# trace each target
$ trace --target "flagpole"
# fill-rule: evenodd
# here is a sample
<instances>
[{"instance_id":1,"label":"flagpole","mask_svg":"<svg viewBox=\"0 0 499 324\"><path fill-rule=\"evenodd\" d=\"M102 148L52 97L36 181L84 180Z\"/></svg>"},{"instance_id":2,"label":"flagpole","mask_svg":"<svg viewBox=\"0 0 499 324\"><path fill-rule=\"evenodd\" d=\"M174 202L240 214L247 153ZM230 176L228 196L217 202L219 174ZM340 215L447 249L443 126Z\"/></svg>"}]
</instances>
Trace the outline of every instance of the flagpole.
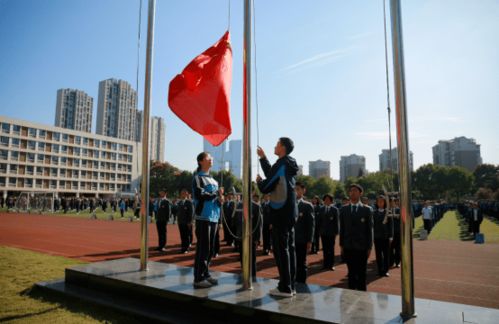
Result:
<instances>
[{"instance_id":1,"label":"flagpole","mask_svg":"<svg viewBox=\"0 0 499 324\"><path fill-rule=\"evenodd\" d=\"M148 223L147 218L149 214L149 173L150 167L149 162L149 133L150 113L151 95L152 75L153 57L154 25L156 0L149 0L148 9L147 47L146 52L145 83L144 100L143 122L142 137L142 170L141 193L141 206L140 210L141 222L141 239L140 262L140 270L147 270L148 250Z\"/></svg>"},{"instance_id":2,"label":"flagpole","mask_svg":"<svg viewBox=\"0 0 499 324\"><path fill-rule=\"evenodd\" d=\"M397 139L399 164L400 194L401 244L401 267L402 303L402 311L400 315L404 319L408 319L416 316L414 298L413 248L412 239L412 229L413 217L412 213L409 158L408 132L407 125L406 96L402 28L400 0L391 0L391 22L393 50L393 58L396 110Z\"/></svg>"},{"instance_id":3,"label":"flagpole","mask_svg":"<svg viewBox=\"0 0 499 324\"><path fill-rule=\"evenodd\" d=\"M251 134L250 130L251 120L251 17L252 11L251 0L244 0L244 46L243 61L244 67L243 94L243 177L242 181L243 187L242 191L243 197L243 225L242 248L242 263L243 289L252 289L251 272L252 235L251 210L252 205L251 200L251 149L250 140Z\"/></svg>"}]
</instances>

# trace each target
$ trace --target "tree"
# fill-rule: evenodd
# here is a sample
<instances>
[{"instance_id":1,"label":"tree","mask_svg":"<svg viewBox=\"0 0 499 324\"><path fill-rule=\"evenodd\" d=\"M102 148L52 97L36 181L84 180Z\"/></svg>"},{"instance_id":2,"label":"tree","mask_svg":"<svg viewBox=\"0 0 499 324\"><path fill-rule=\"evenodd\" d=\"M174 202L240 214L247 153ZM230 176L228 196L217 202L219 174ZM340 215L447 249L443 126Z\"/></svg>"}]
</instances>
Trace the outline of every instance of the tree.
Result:
<instances>
[{"instance_id":1,"label":"tree","mask_svg":"<svg viewBox=\"0 0 499 324\"><path fill-rule=\"evenodd\" d=\"M336 186L336 185L335 181L328 177L322 177L318 179L315 182L307 192L307 196L310 197L316 196L316 195L322 198L323 194L331 194L333 193Z\"/></svg>"},{"instance_id":2,"label":"tree","mask_svg":"<svg viewBox=\"0 0 499 324\"><path fill-rule=\"evenodd\" d=\"M472 188L473 180L473 175L468 170L461 167L454 166L446 168L445 174L446 178L445 184L446 183L448 187L447 191L450 196L454 196L458 201L462 195L470 193Z\"/></svg>"},{"instance_id":3,"label":"tree","mask_svg":"<svg viewBox=\"0 0 499 324\"><path fill-rule=\"evenodd\" d=\"M474 190L478 190L481 188L487 188L491 190L491 191L495 191L499 189L499 165L485 164L481 164L473 171L474 181L473 186Z\"/></svg>"}]
</instances>

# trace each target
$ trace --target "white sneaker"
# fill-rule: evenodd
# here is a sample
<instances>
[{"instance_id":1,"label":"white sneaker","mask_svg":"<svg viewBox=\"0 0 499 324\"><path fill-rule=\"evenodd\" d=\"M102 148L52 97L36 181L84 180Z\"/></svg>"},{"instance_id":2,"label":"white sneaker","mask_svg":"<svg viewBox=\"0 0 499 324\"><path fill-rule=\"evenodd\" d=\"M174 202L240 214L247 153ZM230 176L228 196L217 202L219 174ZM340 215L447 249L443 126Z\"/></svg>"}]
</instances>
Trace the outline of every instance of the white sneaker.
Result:
<instances>
[{"instance_id":1,"label":"white sneaker","mask_svg":"<svg viewBox=\"0 0 499 324\"><path fill-rule=\"evenodd\" d=\"M218 280L212 277L210 277L205 280L207 281L212 285L218 285Z\"/></svg>"},{"instance_id":2,"label":"white sneaker","mask_svg":"<svg viewBox=\"0 0 499 324\"><path fill-rule=\"evenodd\" d=\"M194 282L193 285L195 288L207 288L212 287L212 285L208 280L204 280L199 282Z\"/></svg>"},{"instance_id":3,"label":"white sneaker","mask_svg":"<svg viewBox=\"0 0 499 324\"><path fill-rule=\"evenodd\" d=\"M279 288L274 288L269 291L269 294L272 296L287 297L291 297L294 295L290 292L283 292L278 289Z\"/></svg>"},{"instance_id":4,"label":"white sneaker","mask_svg":"<svg viewBox=\"0 0 499 324\"><path fill-rule=\"evenodd\" d=\"M297 292L296 293L296 289L293 289L292 291L292 295L295 296L296 296Z\"/></svg>"}]
</instances>

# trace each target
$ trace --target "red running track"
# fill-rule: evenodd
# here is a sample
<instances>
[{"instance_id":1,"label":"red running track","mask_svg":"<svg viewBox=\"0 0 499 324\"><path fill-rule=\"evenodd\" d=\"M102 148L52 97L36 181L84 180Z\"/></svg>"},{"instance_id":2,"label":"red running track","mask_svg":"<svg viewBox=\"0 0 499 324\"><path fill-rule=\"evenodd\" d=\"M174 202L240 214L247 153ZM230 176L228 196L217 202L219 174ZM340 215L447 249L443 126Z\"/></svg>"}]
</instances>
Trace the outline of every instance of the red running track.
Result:
<instances>
[{"instance_id":1,"label":"red running track","mask_svg":"<svg viewBox=\"0 0 499 324\"><path fill-rule=\"evenodd\" d=\"M140 222L134 222L95 220L60 216L2 213L0 217L0 245L20 248L92 262L127 257L139 257L140 235ZM415 293L416 297L440 300L494 308L499 308L499 244L489 244L477 245L470 242L436 240L432 241L420 241L414 240L414 251ZM193 266L194 253L180 254L179 247L180 240L177 225L168 225L168 253L160 253L152 249L157 243L156 229L154 224L149 224L150 260L177 264L185 266ZM322 255L308 255L309 271L308 283L346 288L347 269L345 264L337 265L335 272L321 270L322 262ZM368 267L368 290L392 294L400 295L400 269L391 269L389 278L377 278L373 250ZM239 273L240 267L237 254L232 251L232 247L222 246L221 255L213 261L212 269L221 271ZM258 277L277 278L277 271L272 256L263 256L260 249L257 255Z\"/></svg>"}]
</instances>

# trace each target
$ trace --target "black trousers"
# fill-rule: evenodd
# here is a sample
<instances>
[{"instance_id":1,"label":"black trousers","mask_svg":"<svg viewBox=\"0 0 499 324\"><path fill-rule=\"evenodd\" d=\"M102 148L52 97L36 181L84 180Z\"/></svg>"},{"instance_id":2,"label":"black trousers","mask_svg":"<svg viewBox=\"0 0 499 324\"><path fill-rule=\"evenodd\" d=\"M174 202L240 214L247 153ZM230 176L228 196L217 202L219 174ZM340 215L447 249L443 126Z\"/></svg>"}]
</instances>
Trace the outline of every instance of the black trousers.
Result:
<instances>
[{"instance_id":1,"label":"black trousers","mask_svg":"<svg viewBox=\"0 0 499 324\"><path fill-rule=\"evenodd\" d=\"M311 252L313 253L317 253L320 249L320 232L318 227L316 225L314 235L314 239L312 243ZM317 221L316 222L317 224Z\"/></svg>"},{"instance_id":2,"label":"black trousers","mask_svg":"<svg viewBox=\"0 0 499 324\"><path fill-rule=\"evenodd\" d=\"M306 283L307 273L308 266L307 265L306 257L308 252L307 249L307 244L305 243L296 243L296 282L302 283Z\"/></svg>"},{"instance_id":3,"label":"black trousers","mask_svg":"<svg viewBox=\"0 0 499 324\"><path fill-rule=\"evenodd\" d=\"M274 257L279 273L279 278L278 289L283 292L291 292L295 288L296 266L296 257L294 233L294 227L289 228L273 226L272 231L272 240Z\"/></svg>"},{"instance_id":4,"label":"black trousers","mask_svg":"<svg viewBox=\"0 0 499 324\"><path fill-rule=\"evenodd\" d=\"M217 232L218 224L212 222L200 220L196 220L196 227L195 231L197 239L196 251L194 267L194 281L199 282L204 280L210 277L209 266L211 259L214 254L215 241L215 237Z\"/></svg>"},{"instance_id":5,"label":"black trousers","mask_svg":"<svg viewBox=\"0 0 499 324\"><path fill-rule=\"evenodd\" d=\"M480 233L480 223L479 221L471 220L472 227L472 231L475 236L477 234Z\"/></svg>"},{"instance_id":6,"label":"black trousers","mask_svg":"<svg viewBox=\"0 0 499 324\"><path fill-rule=\"evenodd\" d=\"M271 233L270 224L263 224L262 231L263 249L265 252L270 251L272 247L271 240Z\"/></svg>"},{"instance_id":7,"label":"black trousers","mask_svg":"<svg viewBox=\"0 0 499 324\"><path fill-rule=\"evenodd\" d=\"M329 269L333 267L334 265L334 253L335 239L335 235L321 235L321 239L323 248L323 267Z\"/></svg>"},{"instance_id":8,"label":"black trousers","mask_svg":"<svg viewBox=\"0 0 499 324\"><path fill-rule=\"evenodd\" d=\"M398 234L394 234L394 236L390 246L390 264L393 265L399 265L401 262L401 248L400 233Z\"/></svg>"},{"instance_id":9,"label":"black trousers","mask_svg":"<svg viewBox=\"0 0 499 324\"><path fill-rule=\"evenodd\" d=\"M362 250L344 249L344 254L346 261L348 269L348 285L349 289L364 291L366 291L366 281L367 261L368 257L367 250Z\"/></svg>"},{"instance_id":10,"label":"black trousers","mask_svg":"<svg viewBox=\"0 0 499 324\"><path fill-rule=\"evenodd\" d=\"M181 249L182 253L188 250L191 243L192 237L192 226L190 229L188 224L180 224L179 222L178 226L181 240Z\"/></svg>"},{"instance_id":11,"label":"black trousers","mask_svg":"<svg viewBox=\"0 0 499 324\"><path fill-rule=\"evenodd\" d=\"M424 228L428 233L428 235L431 231L432 227L432 221L429 219L423 219L424 224Z\"/></svg>"},{"instance_id":12,"label":"black trousers","mask_svg":"<svg viewBox=\"0 0 499 324\"><path fill-rule=\"evenodd\" d=\"M165 247L166 246L167 238L167 223L162 221L156 221L156 224L158 236L158 249L161 249Z\"/></svg>"},{"instance_id":13,"label":"black trousers","mask_svg":"<svg viewBox=\"0 0 499 324\"><path fill-rule=\"evenodd\" d=\"M214 253L214 255L219 254L220 250L220 230L219 232L218 227L219 225L217 223L217 229L215 233Z\"/></svg>"},{"instance_id":14,"label":"black trousers","mask_svg":"<svg viewBox=\"0 0 499 324\"><path fill-rule=\"evenodd\" d=\"M389 239L376 239L375 237L374 242L375 248L376 258L378 273L379 274L383 275L388 272L390 263L390 243Z\"/></svg>"}]
</instances>

